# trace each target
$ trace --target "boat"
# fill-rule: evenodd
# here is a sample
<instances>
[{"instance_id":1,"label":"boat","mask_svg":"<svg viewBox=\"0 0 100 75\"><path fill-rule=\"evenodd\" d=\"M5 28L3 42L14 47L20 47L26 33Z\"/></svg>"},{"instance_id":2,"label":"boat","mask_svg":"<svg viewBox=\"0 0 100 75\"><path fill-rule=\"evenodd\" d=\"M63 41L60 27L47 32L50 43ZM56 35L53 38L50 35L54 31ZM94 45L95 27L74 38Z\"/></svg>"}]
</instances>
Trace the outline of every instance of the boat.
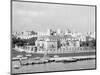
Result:
<instances>
[{"instance_id":1,"label":"boat","mask_svg":"<svg viewBox=\"0 0 100 75\"><path fill-rule=\"evenodd\" d=\"M50 60L57 62L76 62L78 60L74 58L62 57L58 57L60 58L51 58Z\"/></svg>"},{"instance_id":2,"label":"boat","mask_svg":"<svg viewBox=\"0 0 100 75\"><path fill-rule=\"evenodd\" d=\"M19 69L21 67L19 65L15 65L13 66L15 69Z\"/></svg>"},{"instance_id":3,"label":"boat","mask_svg":"<svg viewBox=\"0 0 100 75\"><path fill-rule=\"evenodd\" d=\"M12 67L15 69L19 69L21 66L21 65L20 61L15 61L12 63Z\"/></svg>"},{"instance_id":4,"label":"boat","mask_svg":"<svg viewBox=\"0 0 100 75\"><path fill-rule=\"evenodd\" d=\"M21 60L17 57L14 57L13 56L12 61L14 61Z\"/></svg>"},{"instance_id":5,"label":"boat","mask_svg":"<svg viewBox=\"0 0 100 75\"><path fill-rule=\"evenodd\" d=\"M63 62L77 62L77 59L73 58L71 58L63 60Z\"/></svg>"}]
</instances>

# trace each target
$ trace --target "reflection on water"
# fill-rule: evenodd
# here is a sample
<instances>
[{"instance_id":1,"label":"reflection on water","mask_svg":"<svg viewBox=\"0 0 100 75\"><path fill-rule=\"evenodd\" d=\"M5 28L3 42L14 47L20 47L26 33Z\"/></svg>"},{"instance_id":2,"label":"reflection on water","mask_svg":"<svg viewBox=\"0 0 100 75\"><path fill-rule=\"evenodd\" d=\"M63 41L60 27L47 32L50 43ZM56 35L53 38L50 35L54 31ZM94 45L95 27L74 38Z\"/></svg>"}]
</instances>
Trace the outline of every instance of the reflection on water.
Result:
<instances>
[{"instance_id":1,"label":"reflection on water","mask_svg":"<svg viewBox=\"0 0 100 75\"><path fill-rule=\"evenodd\" d=\"M62 62L55 63L55 62L43 64L30 65L26 66L22 66L21 68L17 69L12 68L12 73L25 73L36 72L40 72L53 71L57 71L66 70L70 70L83 69L90 69L95 68L95 59L93 60L87 60L74 62L68 63L60 63Z\"/></svg>"}]
</instances>

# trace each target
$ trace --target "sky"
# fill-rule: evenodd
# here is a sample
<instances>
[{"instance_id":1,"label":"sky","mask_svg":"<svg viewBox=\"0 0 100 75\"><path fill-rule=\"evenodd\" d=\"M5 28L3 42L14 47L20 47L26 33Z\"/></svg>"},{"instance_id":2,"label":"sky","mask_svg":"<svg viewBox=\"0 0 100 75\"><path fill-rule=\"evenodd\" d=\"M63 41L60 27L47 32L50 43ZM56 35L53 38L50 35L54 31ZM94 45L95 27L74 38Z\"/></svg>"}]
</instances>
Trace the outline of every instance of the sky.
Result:
<instances>
[{"instance_id":1,"label":"sky","mask_svg":"<svg viewBox=\"0 0 100 75\"><path fill-rule=\"evenodd\" d=\"M39 3L23 2L19 2L13 1L12 4L12 31L14 32L29 31L33 30L37 32L46 32L48 28L49 29L60 29L64 31L65 30L70 29L71 31L80 32L94 32L95 30L95 7L85 6L66 5L54 4Z\"/></svg>"}]
</instances>

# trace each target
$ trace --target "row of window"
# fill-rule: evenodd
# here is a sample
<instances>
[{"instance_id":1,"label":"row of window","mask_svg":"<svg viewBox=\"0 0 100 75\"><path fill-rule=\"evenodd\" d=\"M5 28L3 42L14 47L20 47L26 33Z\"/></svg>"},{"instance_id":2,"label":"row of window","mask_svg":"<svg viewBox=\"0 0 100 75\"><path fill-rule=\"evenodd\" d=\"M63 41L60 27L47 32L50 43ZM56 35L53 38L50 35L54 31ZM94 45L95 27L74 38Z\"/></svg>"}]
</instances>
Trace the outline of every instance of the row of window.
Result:
<instances>
[{"instance_id":1,"label":"row of window","mask_svg":"<svg viewBox=\"0 0 100 75\"><path fill-rule=\"evenodd\" d=\"M81 50L85 50L85 48L83 47L71 47L67 48L63 48L55 49L57 48L53 49L49 49L51 48L47 49L47 51L54 51L52 52L57 51L68 51ZM38 51L46 51L46 49L38 49Z\"/></svg>"}]
</instances>

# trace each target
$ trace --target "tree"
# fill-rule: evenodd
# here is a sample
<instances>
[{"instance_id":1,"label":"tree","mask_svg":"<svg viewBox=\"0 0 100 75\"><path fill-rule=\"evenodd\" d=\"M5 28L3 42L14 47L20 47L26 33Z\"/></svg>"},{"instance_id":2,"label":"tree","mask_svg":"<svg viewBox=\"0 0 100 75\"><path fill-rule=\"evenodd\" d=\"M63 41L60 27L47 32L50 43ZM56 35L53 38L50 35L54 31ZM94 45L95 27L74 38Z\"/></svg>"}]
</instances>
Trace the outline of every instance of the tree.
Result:
<instances>
[{"instance_id":1,"label":"tree","mask_svg":"<svg viewBox=\"0 0 100 75\"><path fill-rule=\"evenodd\" d=\"M31 31L31 35L33 35L38 34L34 31Z\"/></svg>"}]
</instances>

